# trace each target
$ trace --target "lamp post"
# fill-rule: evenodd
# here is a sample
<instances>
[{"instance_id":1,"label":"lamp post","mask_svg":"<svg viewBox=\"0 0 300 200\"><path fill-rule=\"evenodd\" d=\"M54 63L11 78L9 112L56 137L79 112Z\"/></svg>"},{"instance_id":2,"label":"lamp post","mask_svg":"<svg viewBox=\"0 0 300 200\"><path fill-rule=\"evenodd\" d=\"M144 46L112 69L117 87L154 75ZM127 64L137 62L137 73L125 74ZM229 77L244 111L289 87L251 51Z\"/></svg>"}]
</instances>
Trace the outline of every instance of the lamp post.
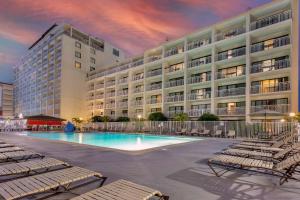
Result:
<instances>
[{"instance_id":1,"label":"lamp post","mask_svg":"<svg viewBox=\"0 0 300 200\"><path fill-rule=\"evenodd\" d=\"M137 117L139 121L139 124L138 129L140 133L141 130L141 117L143 117L139 114Z\"/></svg>"}]
</instances>

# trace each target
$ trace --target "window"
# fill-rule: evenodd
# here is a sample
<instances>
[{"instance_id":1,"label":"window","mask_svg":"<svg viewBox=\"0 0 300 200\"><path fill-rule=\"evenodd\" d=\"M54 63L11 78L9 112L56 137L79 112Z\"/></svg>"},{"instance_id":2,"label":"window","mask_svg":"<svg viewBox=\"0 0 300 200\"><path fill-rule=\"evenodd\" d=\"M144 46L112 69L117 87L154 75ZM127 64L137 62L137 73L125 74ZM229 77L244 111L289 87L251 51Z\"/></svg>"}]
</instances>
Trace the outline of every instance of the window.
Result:
<instances>
[{"instance_id":1,"label":"window","mask_svg":"<svg viewBox=\"0 0 300 200\"><path fill-rule=\"evenodd\" d=\"M95 67L90 67L90 71L94 71L95 69Z\"/></svg>"},{"instance_id":2,"label":"window","mask_svg":"<svg viewBox=\"0 0 300 200\"><path fill-rule=\"evenodd\" d=\"M95 49L91 48L90 51L90 53L95 55L96 52Z\"/></svg>"},{"instance_id":3,"label":"window","mask_svg":"<svg viewBox=\"0 0 300 200\"><path fill-rule=\"evenodd\" d=\"M119 56L119 50L113 48L113 55L117 56L118 58Z\"/></svg>"},{"instance_id":4,"label":"window","mask_svg":"<svg viewBox=\"0 0 300 200\"><path fill-rule=\"evenodd\" d=\"M81 63L76 61L75 62L75 68L77 69L81 69Z\"/></svg>"},{"instance_id":5,"label":"window","mask_svg":"<svg viewBox=\"0 0 300 200\"><path fill-rule=\"evenodd\" d=\"M91 57L90 60L91 63L95 64L96 61L95 58Z\"/></svg>"},{"instance_id":6,"label":"window","mask_svg":"<svg viewBox=\"0 0 300 200\"><path fill-rule=\"evenodd\" d=\"M81 58L81 53L76 51L75 52L75 57L80 58Z\"/></svg>"},{"instance_id":7,"label":"window","mask_svg":"<svg viewBox=\"0 0 300 200\"><path fill-rule=\"evenodd\" d=\"M81 48L81 43L76 41L75 43L75 47L80 48Z\"/></svg>"}]
</instances>

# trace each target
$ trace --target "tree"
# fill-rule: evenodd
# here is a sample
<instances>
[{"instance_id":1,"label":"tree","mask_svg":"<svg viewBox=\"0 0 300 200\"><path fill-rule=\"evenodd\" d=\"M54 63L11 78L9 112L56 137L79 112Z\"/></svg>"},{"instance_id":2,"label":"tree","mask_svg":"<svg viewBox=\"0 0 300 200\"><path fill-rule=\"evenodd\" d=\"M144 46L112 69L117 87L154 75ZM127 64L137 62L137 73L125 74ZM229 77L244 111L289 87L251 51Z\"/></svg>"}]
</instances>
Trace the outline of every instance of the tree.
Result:
<instances>
[{"instance_id":1,"label":"tree","mask_svg":"<svg viewBox=\"0 0 300 200\"><path fill-rule=\"evenodd\" d=\"M151 113L148 118L148 120L153 121L166 121L168 120L166 116L161 112L154 112L156 113Z\"/></svg>"},{"instance_id":2,"label":"tree","mask_svg":"<svg viewBox=\"0 0 300 200\"><path fill-rule=\"evenodd\" d=\"M114 121L119 122L129 122L130 120L130 118L128 117L119 117Z\"/></svg>"},{"instance_id":3,"label":"tree","mask_svg":"<svg viewBox=\"0 0 300 200\"><path fill-rule=\"evenodd\" d=\"M189 119L188 115L185 113L179 113L175 115L174 119L175 121L179 121L183 122L184 121L188 121Z\"/></svg>"},{"instance_id":4,"label":"tree","mask_svg":"<svg viewBox=\"0 0 300 200\"><path fill-rule=\"evenodd\" d=\"M83 119L79 117L74 117L73 119L72 117L72 122L75 123L76 126L80 125L83 121Z\"/></svg>"},{"instance_id":5,"label":"tree","mask_svg":"<svg viewBox=\"0 0 300 200\"><path fill-rule=\"evenodd\" d=\"M103 122L108 122L112 121L109 116L103 116L102 118Z\"/></svg>"},{"instance_id":6,"label":"tree","mask_svg":"<svg viewBox=\"0 0 300 200\"><path fill-rule=\"evenodd\" d=\"M205 114L201 114L203 115L199 117L198 121L219 121L219 117L216 115L209 113L203 113Z\"/></svg>"},{"instance_id":7,"label":"tree","mask_svg":"<svg viewBox=\"0 0 300 200\"><path fill-rule=\"evenodd\" d=\"M92 122L103 122L103 117L101 116L93 116L91 119Z\"/></svg>"}]
</instances>

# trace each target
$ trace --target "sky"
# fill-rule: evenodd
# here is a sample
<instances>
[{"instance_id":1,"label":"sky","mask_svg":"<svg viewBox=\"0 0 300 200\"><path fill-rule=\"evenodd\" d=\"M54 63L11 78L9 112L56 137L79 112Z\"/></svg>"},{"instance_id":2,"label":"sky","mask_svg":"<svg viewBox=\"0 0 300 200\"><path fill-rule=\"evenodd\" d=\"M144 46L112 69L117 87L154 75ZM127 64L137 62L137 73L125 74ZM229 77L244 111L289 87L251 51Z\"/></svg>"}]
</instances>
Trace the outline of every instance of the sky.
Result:
<instances>
[{"instance_id":1,"label":"sky","mask_svg":"<svg viewBox=\"0 0 300 200\"><path fill-rule=\"evenodd\" d=\"M249 9L273 1L271 0L83 0L59 0L55 1L51 0L0 0L0 82L11 82L13 79L12 67L17 63L20 57L26 53L27 48L39 38L49 27L55 23L68 23L89 34L104 39L125 51L128 56L140 54L147 49L158 45L168 39L175 39L196 30L242 13Z\"/></svg>"}]
</instances>

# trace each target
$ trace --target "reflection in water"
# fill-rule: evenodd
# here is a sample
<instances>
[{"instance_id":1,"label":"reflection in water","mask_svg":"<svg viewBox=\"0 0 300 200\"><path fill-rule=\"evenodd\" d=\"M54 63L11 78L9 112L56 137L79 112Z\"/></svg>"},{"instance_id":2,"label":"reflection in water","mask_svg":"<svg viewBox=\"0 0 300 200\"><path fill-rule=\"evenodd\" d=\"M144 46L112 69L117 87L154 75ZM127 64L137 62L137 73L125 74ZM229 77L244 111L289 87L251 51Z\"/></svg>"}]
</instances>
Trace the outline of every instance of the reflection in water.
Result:
<instances>
[{"instance_id":1,"label":"reflection in water","mask_svg":"<svg viewBox=\"0 0 300 200\"><path fill-rule=\"evenodd\" d=\"M83 142L83 134L82 133L78 133L79 141L78 141L81 145Z\"/></svg>"},{"instance_id":2,"label":"reflection in water","mask_svg":"<svg viewBox=\"0 0 300 200\"><path fill-rule=\"evenodd\" d=\"M137 145L141 145L142 141L141 143L141 138L139 137L137 137Z\"/></svg>"}]
</instances>

